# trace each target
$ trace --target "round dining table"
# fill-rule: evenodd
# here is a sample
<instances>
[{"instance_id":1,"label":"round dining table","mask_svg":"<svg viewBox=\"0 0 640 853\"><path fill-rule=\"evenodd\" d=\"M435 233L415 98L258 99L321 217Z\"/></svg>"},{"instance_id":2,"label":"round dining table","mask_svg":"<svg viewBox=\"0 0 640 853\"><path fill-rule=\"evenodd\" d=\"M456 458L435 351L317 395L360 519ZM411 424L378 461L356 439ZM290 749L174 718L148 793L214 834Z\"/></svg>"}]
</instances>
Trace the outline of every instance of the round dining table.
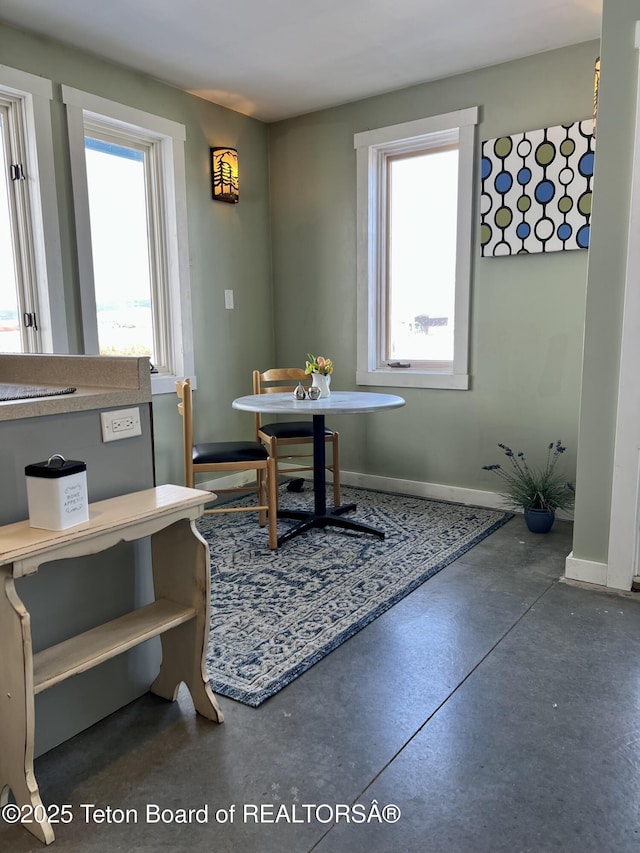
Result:
<instances>
[{"instance_id":1,"label":"round dining table","mask_svg":"<svg viewBox=\"0 0 640 853\"><path fill-rule=\"evenodd\" d=\"M357 508L353 503L330 507L326 503L325 464L325 415L364 414L388 410L405 406L405 400L399 396L374 392L352 391L332 391L329 396L315 400L307 398L298 400L289 392L270 393L244 396L233 400L233 408L247 412L277 415L294 415L300 418L313 417L313 481L314 503L313 510L280 509L279 517L295 519L299 522L278 538L278 546L310 529L331 526L374 535L384 539L385 531L343 515Z\"/></svg>"}]
</instances>

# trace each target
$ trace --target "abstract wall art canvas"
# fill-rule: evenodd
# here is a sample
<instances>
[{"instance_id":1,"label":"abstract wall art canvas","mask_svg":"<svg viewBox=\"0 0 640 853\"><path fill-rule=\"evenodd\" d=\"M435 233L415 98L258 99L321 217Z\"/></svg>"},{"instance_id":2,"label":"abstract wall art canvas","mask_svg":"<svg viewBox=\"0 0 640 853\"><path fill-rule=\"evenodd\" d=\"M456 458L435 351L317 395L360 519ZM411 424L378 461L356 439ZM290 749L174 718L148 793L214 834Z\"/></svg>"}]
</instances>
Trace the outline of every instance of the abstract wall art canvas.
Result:
<instances>
[{"instance_id":1,"label":"abstract wall art canvas","mask_svg":"<svg viewBox=\"0 0 640 853\"><path fill-rule=\"evenodd\" d=\"M488 140L482 143L481 178L481 252L483 257L572 250L588 248L589 243L595 148L592 119Z\"/></svg>"}]
</instances>

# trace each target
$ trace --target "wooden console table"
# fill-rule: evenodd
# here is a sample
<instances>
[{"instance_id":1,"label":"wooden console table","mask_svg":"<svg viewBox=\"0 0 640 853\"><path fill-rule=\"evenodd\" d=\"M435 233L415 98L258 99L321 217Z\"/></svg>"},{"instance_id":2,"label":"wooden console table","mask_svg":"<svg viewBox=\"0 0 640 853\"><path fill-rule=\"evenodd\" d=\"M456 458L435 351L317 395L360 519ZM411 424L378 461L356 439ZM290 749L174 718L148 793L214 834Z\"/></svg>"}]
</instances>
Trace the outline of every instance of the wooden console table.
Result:
<instances>
[{"instance_id":1,"label":"wooden console table","mask_svg":"<svg viewBox=\"0 0 640 853\"><path fill-rule=\"evenodd\" d=\"M40 797L33 766L34 753L35 695L62 681L95 666L155 636L161 635L162 657L160 672L150 688L151 692L174 702L181 682L188 686L197 712L218 723L224 718L208 683L205 665L209 628L210 582L208 546L194 526L212 494L179 486L166 485L90 504L90 522L61 531L49 531L31 528L27 520L0 528L0 747L0 806L7 803L10 789L19 807L32 807L33 822L22 825L47 845L56 838ZM14 580L36 573L41 565L50 561L98 553L123 541L134 541L150 535L155 602L37 653L32 650L30 616L16 592Z\"/></svg>"}]
</instances>

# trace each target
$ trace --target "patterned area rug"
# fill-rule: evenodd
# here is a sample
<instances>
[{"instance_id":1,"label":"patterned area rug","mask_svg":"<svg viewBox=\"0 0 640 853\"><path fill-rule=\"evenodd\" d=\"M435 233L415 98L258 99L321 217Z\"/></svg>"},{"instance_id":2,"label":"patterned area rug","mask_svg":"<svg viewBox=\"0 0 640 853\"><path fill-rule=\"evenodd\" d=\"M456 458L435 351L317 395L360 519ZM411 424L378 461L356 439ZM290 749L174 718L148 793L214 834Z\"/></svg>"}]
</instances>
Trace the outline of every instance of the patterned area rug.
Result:
<instances>
[{"instance_id":1,"label":"patterned area rug","mask_svg":"<svg viewBox=\"0 0 640 853\"><path fill-rule=\"evenodd\" d=\"M386 530L386 539L331 528L309 531L272 552L268 549L266 528L259 528L254 513L235 513L204 516L197 525L210 547L212 575L211 633L208 654L208 667L213 691L256 708L381 614L509 520L511 513L344 487L342 501L358 503L353 517ZM281 507L308 508L313 499L309 484L301 494L281 492ZM285 531L293 521L278 521L279 534Z\"/></svg>"}]
</instances>

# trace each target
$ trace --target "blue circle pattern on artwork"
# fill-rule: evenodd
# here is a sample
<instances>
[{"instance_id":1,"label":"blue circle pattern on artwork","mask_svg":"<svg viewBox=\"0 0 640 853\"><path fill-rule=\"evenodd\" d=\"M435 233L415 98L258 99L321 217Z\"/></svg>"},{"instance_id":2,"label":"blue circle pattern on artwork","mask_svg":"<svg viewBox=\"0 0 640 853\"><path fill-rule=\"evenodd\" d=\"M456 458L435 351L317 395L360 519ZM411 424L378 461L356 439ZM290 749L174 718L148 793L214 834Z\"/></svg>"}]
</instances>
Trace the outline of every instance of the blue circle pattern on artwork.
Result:
<instances>
[{"instance_id":1,"label":"blue circle pattern on artwork","mask_svg":"<svg viewBox=\"0 0 640 853\"><path fill-rule=\"evenodd\" d=\"M547 204L553 197L555 193L555 187L552 181L547 180L543 180L536 186L535 195L536 200L541 204Z\"/></svg>"},{"instance_id":2,"label":"blue circle pattern on artwork","mask_svg":"<svg viewBox=\"0 0 640 853\"><path fill-rule=\"evenodd\" d=\"M594 167L594 153L590 151L583 155L580 159L578 167L580 174L586 177L593 175Z\"/></svg>"},{"instance_id":3,"label":"blue circle pattern on artwork","mask_svg":"<svg viewBox=\"0 0 640 853\"><path fill-rule=\"evenodd\" d=\"M578 231L576 237L576 242L580 248L588 248L589 244L590 232L590 225L583 225Z\"/></svg>"},{"instance_id":4,"label":"blue circle pattern on artwork","mask_svg":"<svg viewBox=\"0 0 640 853\"><path fill-rule=\"evenodd\" d=\"M535 239L543 246L536 246L533 251L552 251L556 249L588 248L590 240L590 208L585 202L579 209L574 201L581 186L579 179L586 180L588 194L595 165L595 155L592 148L591 135L578 128L580 136L586 140L586 145L579 140L573 125L563 125L567 131L566 138L574 142L571 152L565 147L562 151L545 136L545 140L553 149L554 157L547 163L549 152L545 149L541 162L535 161L542 169L542 175L526 158L532 154L532 145L530 140L516 136L510 138L520 158L520 165L510 168L508 154L504 148L504 138L500 138L500 147L493 156L481 157L482 191L490 201L482 209L483 224L486 230L500 211L502 239L495 243L496 234L483 241L482 253L496 256L530 251L529 241ZM510 215L506 225L503 211L516 212L516 206L522 217ZM515 188L519 198L508 201L509 195ZM570 212L575 221L567 221ZM509 243L509 232L514 243ZM584 224L578 222L578 213ZM521 240L522 248L516 248ZM578 146L585 152L580 154ZM568 131L574 129L571 136ZM536 211L535 204L540 206Z\"/></svg>"},{"instance_id":5,"label":"blue circle pattern on artwork","mask_svg":"<svg viewBox=\"0 0 640 853\"><path fill-rule=\"evenodd\" d=\"M530 182L532 175L531 171L528 167L523 167L518 171L517 176L517 180L519 184L524 186Z\"/></svg>"},{"instance_id":6,"label":"blue circle pattern on artwork","mask_svg":"<svg viewBox=\"0 0 640 853\"><path fill-rule=\"evenodd\" d=\"M498 193L502 194L507 193L510 189L513 183L512 176L509 172L503 171L496 176L495 181L495 188Z\"/></svg>"}]
</instances>

